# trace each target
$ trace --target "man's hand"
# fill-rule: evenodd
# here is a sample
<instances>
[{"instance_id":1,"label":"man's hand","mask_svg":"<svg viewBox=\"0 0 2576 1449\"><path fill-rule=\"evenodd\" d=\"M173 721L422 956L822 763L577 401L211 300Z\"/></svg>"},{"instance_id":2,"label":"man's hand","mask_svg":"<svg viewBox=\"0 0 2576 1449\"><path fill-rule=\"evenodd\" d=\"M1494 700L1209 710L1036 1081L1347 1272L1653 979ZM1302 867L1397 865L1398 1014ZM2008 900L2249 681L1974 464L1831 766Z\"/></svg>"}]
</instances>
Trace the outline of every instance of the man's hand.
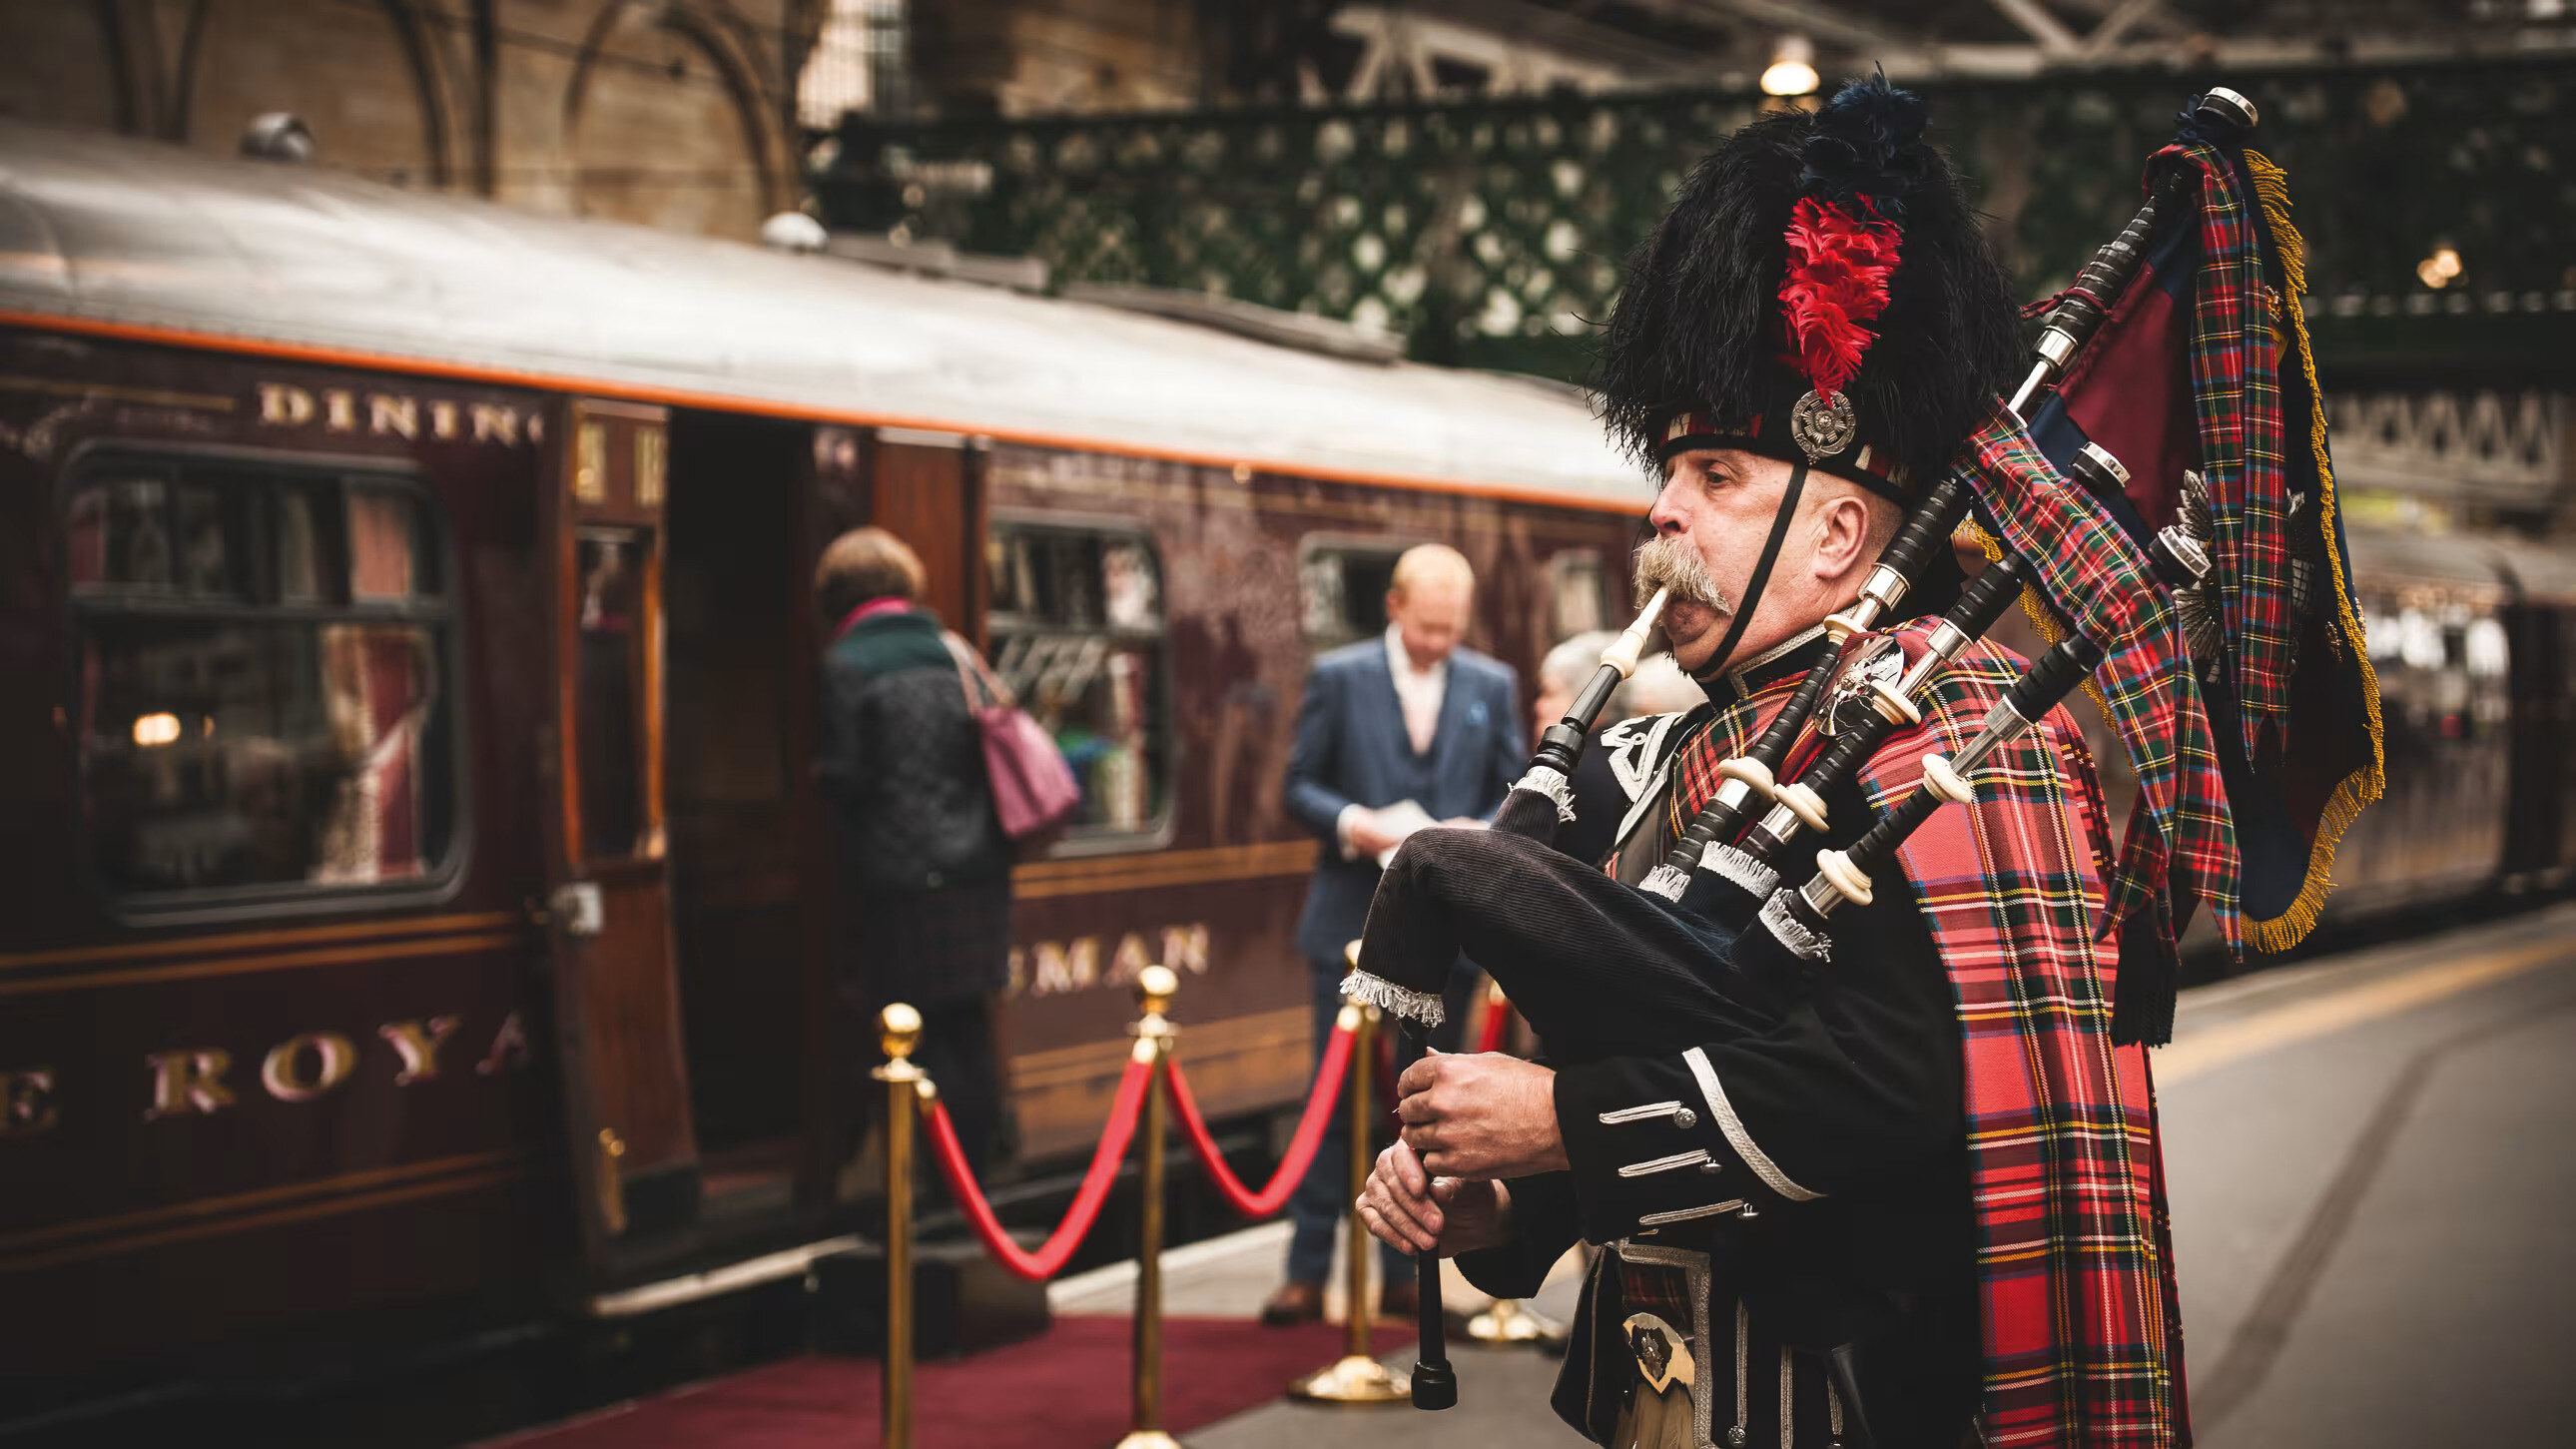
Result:
<instances>
[{"instance_id":1,"label":"man's hand","mask_svg":"<svg viewBox=\"0 0 2576 1449\"><path fill-rule=\"evenodd\" d=\"M1375 810L1364 807L1352 812L1346 836L1355 855L1371 858L1399 843L1400 837L1382 826Z\"/></svg>"},{"instance_id":2,"label":"man's hand","mask_svg":"<svg viewBox=\"0 0 2576 1449\"><path fill-rule=\"evenodd\" d=\"M1553 1107L1553 1070L1501 1054L1455 1055L1434 1053L1411 1065L1398 1080L1397 1116L1404 1125L1400 1137L1426 1169L1441 1176L1489 1180L1565 1169L1569 1165Z\"/></svg>"},{"instance_id":3,"label":"man's hand","mask_svg":"<svg viewBox=\"0 0 2576 1449\"><path fill-rule=\"evenodd\" d=\"M1509 1191L1498 1183L1429 1177L1412 1151L1400 1142L1382 1151L1355 1206L1364 1224L1375 1237L1412 1255L1434 1250L1443 1257L1498 1246L1509 1239Z\"/></svg>"}]
</instances>

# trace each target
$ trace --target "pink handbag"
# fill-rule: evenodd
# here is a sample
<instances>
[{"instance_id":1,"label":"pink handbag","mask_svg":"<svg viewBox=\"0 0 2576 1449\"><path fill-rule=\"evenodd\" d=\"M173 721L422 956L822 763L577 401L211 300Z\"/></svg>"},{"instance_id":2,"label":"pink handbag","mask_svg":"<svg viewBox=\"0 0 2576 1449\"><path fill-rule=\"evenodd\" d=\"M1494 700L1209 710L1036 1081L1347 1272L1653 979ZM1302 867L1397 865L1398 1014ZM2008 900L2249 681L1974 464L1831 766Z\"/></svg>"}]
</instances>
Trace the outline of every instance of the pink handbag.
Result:
<instances>
[{"instance_id":1,"label":"pink handbag","mask_svg":"<svg viewBox=\"0 0 2576 1449\"><path fill-rule=\"evenodd\" d=\"M943 630L943 639L956 662L968 705L979 726L983 756L999 822L1006 835L1018 844L1040 844L1067 825L1081 802L1081 787L1048 732L1016 704L1007 688L993 675L973 646L953 632Z\"/></svg>"}]
</instances>

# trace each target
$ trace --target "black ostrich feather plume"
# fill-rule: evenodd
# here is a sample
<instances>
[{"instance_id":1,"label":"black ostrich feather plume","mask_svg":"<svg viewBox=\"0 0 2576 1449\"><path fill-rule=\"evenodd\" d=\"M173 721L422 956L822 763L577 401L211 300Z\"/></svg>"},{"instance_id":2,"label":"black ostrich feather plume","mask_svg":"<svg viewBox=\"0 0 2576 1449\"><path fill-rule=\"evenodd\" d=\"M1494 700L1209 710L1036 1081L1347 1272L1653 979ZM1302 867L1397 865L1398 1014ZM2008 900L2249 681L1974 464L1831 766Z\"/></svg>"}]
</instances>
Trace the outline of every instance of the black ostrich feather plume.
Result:
<instances>
[{"instance_id":1,"label":"black ostrich feather plume","mask_svg":"<svg viewBox=\"0 0 2576 1449\"><path fill-rule=\"evenodd\" d=\"M1887 219L1903 225L1906 199L1944 170L1939 155L1922 142L1929 110L1918 94L1893 88L1881 77L1847 83L1817 112L1803 146L1802 188L1808 193L1849 205L1857 197L1867 197Z\"/></svg>"},{"instance_id":2,"label":"black ostrich feather plume","mask_svg":"<svg viewBox=\"0 0 2576 1449\"><path fill-rule=\"evenodd\" d=\"M1652 467L1664 419L1694 407L1736 424L1805 387L1780 359L1785 345L1778 294L1786 263L1785 233L1794 203L1811 194L1844 203L1863 196L1902 231L1900 261L1862 369L1848 390L1864 430L1921 476L1936 476L2009 385L2022 357L2021 329L2012 282L1979 229L1978 218L1945 157L1925 139L1925 103L1912 94L1873 79L1845 85L1820 111L1768 114L1738 131L1694 167L1656 231L1631 254L1624 288L1602 339L1593 385L1607 426L1624 447Z\"/></svg>"}]
</instances>

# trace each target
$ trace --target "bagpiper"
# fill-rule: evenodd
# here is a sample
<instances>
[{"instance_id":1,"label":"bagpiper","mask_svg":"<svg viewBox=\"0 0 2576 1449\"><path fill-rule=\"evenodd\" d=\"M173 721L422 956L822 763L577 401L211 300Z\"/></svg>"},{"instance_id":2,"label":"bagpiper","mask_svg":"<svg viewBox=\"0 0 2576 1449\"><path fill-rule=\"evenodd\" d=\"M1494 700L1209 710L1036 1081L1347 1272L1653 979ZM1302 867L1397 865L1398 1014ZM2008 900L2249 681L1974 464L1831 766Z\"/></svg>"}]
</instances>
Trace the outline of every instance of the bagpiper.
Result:
<instances>
[{"instance_id":1,"label":"bagpiper","mask_svg":"<svg viewBox=\"0 0 2576 1449\"><path fill-rule=\"evenodd\" d=\"M1547 1063L1435 1055L1404 1072L1401 1140L1380 1158L1358 1208L1375 1234L1410 1251L1454 1253L1471 1283L1500 1297L1527 1297L1577 1239L1599 1244L1552 1404L1569 1425L1611 1448L2188 1444L2179 1316L2148 1062L2137 1022L2170 1021L2172 920L2195 904L2232 909L2235 850L2204 715L2170 600L2149 562L2080 487L2044 461L2005 399L2025 359L2014 294L1914 96L1877 81L1849 84L1817 111L1766 115L1703 159L1629 269L1595 383L1612 432L1663 474L1637 591L1664 595L1662 631L1709 703L1607 732L1616 800L1572 799L1560 771L1535 767L1517 795L1547 809L1619 812L1618 844L1599 872L1541 867L1544 845L1423 831L1382 886L1348 991L1399 1012L1437 1011L1408 961L1462 944L1489 968L1523 959ZM2141 776L2142 798L2128 836L2114 839L2082 732L2055 700L2089 677ZM2026 578L2068 636L2036 666L1977 636ZM1952 529L2001 559L1967 583ZM1740 837L1693 830L1711 816L1763 819ZM1739 902L1701 917L1710 871ZM1704 1014L1635 1006L1699 993Z\"/></svg>"}]
</instances>

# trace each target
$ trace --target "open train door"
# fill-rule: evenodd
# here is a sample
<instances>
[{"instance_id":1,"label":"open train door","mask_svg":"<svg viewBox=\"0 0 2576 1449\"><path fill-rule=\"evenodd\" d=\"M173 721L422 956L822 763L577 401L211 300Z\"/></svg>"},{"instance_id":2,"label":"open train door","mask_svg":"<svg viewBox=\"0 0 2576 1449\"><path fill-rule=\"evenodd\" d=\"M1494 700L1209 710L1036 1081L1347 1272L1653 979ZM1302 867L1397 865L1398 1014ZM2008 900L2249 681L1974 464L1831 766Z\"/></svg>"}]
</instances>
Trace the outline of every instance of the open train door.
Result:
<instances>
[{"instance_id":1,"label":"open train door","mask_svg":"<svg viewBox=\"0 0 2576 1449\"><path fill-rule=\"evenodd\" d=\"M684 1250L698 1212L700 1184L675 970L664 796L665 685L662 577L668 449L667 412L657 407L573 398L556 415L541 541L549 564L547 607L553 684L546 762L556 790L547 810L551 880L548 901L559 1056L582 1246L594 1279L619 1276Z\"/></svg>"}]
</instances>

